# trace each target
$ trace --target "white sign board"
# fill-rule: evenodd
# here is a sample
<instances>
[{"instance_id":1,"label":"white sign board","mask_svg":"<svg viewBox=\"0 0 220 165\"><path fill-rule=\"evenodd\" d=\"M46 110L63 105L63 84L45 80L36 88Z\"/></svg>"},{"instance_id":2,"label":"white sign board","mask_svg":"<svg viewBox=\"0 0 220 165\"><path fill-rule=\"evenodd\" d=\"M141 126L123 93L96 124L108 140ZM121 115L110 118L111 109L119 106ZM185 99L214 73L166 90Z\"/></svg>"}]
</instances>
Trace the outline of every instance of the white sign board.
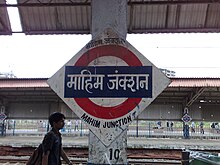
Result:
<instances>
[{"instance_id":1,"label":"white sign board","mask_svg":"<svg viewBox=\"0 0 220 165\"><path fill-rule=\"evenodd\" d=\"M105 146L109 146L126 128L168 85L171 81L144 56L125 40L118 37L103 37L101 36L91 41L48 80L48 84L58 95L76 114L80 119L86 123L89 128Z\"/></svg>"}]
</instances>

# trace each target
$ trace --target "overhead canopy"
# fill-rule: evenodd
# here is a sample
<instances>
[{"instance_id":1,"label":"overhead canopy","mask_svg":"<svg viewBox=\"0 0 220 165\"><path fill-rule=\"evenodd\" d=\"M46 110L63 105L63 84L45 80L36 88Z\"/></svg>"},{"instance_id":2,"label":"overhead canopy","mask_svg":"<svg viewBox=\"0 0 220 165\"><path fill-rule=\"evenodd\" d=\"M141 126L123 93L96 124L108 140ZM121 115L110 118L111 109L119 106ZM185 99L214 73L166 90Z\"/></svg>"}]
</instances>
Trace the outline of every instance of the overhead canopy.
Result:
<instances>
[{"instance_id":1,"label":"overhead canopy","mask_svg":"<svg viewBox=\"0 0 220 165\"><path fill-rule=\"evenodd\" d=\"M8 14L7 9L6 7L0 7L0 35L11 35L12 33L11 27ZM0 0L0 5L5 6L6 4L4 0Z\"/></svg>"},{"instance_id":2,"label":"overhead canopy","mask_svg":"<svg viewBox=\"0 0 220 165\"><path fill-rule=\"evenodd\" d=\"M220 32L220 0L128 0L128 14L127 21L128 33L163 33L208 32ZM1 34L11 34L12 32L10 26L9 26L7 10L5 10L5 7L18 7L22 28L22 32L28 35L37 34L89 34L91 26L91 0L18 0L18 4L10 4L0 3L0 30Z\"/></svg>"}]
</instances>

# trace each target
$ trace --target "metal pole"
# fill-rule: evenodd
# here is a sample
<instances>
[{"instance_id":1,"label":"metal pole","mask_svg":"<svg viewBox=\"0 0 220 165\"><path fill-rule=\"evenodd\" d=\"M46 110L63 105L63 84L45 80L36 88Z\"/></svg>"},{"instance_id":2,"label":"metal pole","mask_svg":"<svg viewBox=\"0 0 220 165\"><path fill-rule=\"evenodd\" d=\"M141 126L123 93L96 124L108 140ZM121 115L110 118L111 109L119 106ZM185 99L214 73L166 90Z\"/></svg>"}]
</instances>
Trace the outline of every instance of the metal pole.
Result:
<instances>
[{"instance_id":1,"label":"metal pole","mask_svg":"<svg viewBox=\"0 0 220 165\"><path fill-rule=\"evenodd\" d=\"M80 121L81 125L80 123L80 135L82 138L83 133L82 132L82 121Z\"/></svg>"},{"instance_id":2,"label":"metal pole","mask_svg":"<svg viewBox=\"0 0 220 165\"><path fill-rule=\"evenodd\" d=\"M184 165L189 165L189 157L190 153L186 151L182 151L182 157L181 164Z\"/></svg>"},{"instance_id":3,"label":"metal pole","mask_svg":"<svg viewBox=\"0 0 220 165\"><path fill-rule=\"evenodd\" d=\"M13 128L13 137L15 135L15 131L16 121L14 119L14 121L13 125L14 123Z\"/></svg>"},{"instance_id":4,"label":"metal pole","mask_svg":"<svg viewBox=\"0 0 220 165\"><path fill-rule=\"evenodd\" d=\"M140 136L137 134L139 133L138 130L138 118L137 116L136 123L136 137Z\"/></svg>"},{"instance_id":5,"label":"metal pole","mask_svg":"<svg viewBox=\"0 0 220 165\"><path fill-rule=\"evenodd\" d=\"M149 121L149 128L148 126L149 134L149 138L151 136L150 129L150 125L151 123Z\"/></svg>"}]
</instances>

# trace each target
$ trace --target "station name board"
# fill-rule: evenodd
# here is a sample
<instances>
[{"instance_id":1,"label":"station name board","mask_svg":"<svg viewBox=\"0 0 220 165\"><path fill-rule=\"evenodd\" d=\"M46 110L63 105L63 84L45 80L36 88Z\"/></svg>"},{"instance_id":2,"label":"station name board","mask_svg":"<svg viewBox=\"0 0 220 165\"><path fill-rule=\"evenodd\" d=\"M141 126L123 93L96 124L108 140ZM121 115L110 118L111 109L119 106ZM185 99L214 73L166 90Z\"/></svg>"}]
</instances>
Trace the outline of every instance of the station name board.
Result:
<instances>
[{"instance_id":1,"label":"station name board","mask_svg":"<svg viewBox=\"0 0 220 165\"><path fill-rule=\"evenodd\" d=\"M133 98L152 98L152 66L65 66L64 98L118 98L122 97Z\"/></svg>"}]
</instances>

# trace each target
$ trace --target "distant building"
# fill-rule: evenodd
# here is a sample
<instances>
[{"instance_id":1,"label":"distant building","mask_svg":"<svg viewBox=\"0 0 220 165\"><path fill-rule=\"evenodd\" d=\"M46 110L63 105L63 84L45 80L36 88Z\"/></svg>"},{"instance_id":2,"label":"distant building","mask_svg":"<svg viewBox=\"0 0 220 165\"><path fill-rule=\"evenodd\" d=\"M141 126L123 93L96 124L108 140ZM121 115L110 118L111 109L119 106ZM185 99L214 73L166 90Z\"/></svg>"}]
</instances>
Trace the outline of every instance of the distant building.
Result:
<instances>
[{"instance_id":1,"label":"distant building","mask_svg":"<svg viewBox=\"0 0 220 165\"><path fill-rule=\"evenodd\" d=\"M16 78L16 76L11 72L0 72L0 78Z\"/></svg>"},{"instance_id":2,"label":"distant building","mask_svg":"<svg viewBox=\"0 0 220 165\"><path fill-rule=\"evenodd\" d=\"M176 72L174 71L169 70L165 69L159 69L168 77L175 77Z\"/></svg>"}]
</instances>

